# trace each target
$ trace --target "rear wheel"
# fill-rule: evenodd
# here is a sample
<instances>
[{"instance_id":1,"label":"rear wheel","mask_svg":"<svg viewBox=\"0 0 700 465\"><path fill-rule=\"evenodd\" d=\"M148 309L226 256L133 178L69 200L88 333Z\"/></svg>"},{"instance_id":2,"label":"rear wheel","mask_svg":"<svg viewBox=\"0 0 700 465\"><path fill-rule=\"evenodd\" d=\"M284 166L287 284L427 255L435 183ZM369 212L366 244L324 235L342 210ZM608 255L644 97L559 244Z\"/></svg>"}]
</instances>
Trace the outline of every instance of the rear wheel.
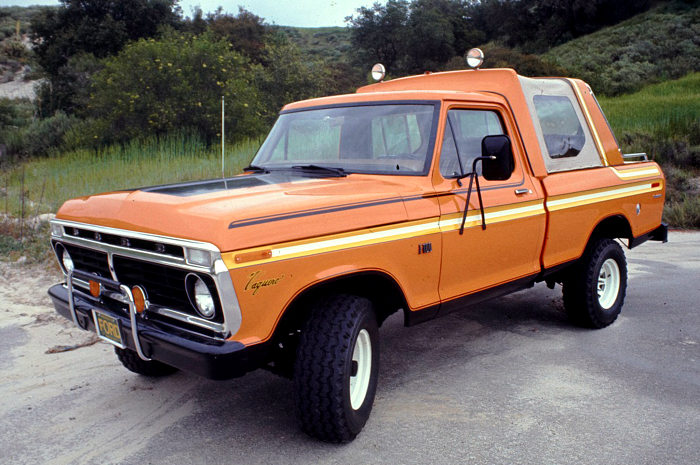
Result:
<instances>
[{"instance_id":1,"label":"rear wheel","mask_svg":"<svg viewBox=\"0 0 700 465\"><path fill-rule=\"evenodd\" d=\"M336 295L321 300L314 308L301 333L295 364L293 381L295 409L302 428L309 435L320 440L332 442L351 442L363 428L370 414L373 404L377 385L379 354L378 331L376 318L371 301L356 296Z\"/></svg>"},{"instance_id":2,"label":"rear wheel","mask_svg":"<svg viewBox=\"0 0 700 465\"><path fill-rule=\"evenodd\" d=\"M147 361L141 359L137 353L129 349L122 349L115 347L115 352L117 357L124 367L133 372L142 375L150 377L158 377L170 375L178 371L179 369L155 360Z\"/></svg>"},{"instance_id":3,"label":"rear wheel","mask_svg":"<svg viewBox=\"0 0 700 465\"><path fill-rule=\"evenodd\" d=\"M614 322L620 313L626 293L627 277L627 267L623 250L618 243L610 239L597 238L591 240L582 257L569 273L563 283L564 306L569 317L573 322L582 326L599 329L608 326Z\"/></svg>"}]
</instances>

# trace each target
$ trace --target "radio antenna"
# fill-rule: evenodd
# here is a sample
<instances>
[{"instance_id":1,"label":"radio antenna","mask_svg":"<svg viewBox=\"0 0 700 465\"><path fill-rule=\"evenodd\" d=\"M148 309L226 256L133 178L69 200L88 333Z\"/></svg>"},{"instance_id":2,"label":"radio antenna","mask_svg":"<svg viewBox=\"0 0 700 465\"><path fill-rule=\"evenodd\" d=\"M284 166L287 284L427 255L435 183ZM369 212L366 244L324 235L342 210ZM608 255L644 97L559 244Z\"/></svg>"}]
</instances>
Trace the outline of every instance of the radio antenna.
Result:
<instances>
[{"instance_id":1,"label":"radio antenna","mask_svg":"<svg viewBox=\"0 0 700 465\"><path fill-rule=\"evenodd\" d=\"M221 134L222 156L222 177L225 182L225 104L224 97L222 94L221 103Z\"/></svg>"}]
</instances>

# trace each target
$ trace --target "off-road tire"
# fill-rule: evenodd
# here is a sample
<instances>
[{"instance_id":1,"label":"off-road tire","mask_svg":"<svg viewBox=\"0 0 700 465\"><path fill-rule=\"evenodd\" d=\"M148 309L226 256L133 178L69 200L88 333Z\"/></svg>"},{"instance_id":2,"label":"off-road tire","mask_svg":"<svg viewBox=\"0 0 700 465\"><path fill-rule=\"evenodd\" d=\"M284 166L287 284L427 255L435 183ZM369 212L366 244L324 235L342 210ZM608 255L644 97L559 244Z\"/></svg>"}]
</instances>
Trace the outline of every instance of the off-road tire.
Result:
<instances>
[{"instance_id":1,"label":"off-road tire","mask_svg":"<svg viewBox=\"0 0 700 465\"><path fill-rule=\"evenodd\" d=\"M350 295L335 295L321 299L314 307L301 332L294 368L293 384L295 411L303 431L313 438L329 442L348 442L353 440L362 429L370 415L376 392L379 363L379 345L377 319L370 300ZM353 354L359 339L362 343L370 342L371 354L369 358L371 365L362 371L366 364L359 366L353 363ZM360 396L353 399L358 408L353 408L351 397L351 376L354 369L357 377L353 381L356 387L363 373L368 375L369 379L364 399Z\"/></svg>"},{"instance_id":2,"label":"off-road tire","mask_svg":"<svg viewBox=\"0 0 700 465\"><path fill-rule=\"evenodd\" d=\"M624 252L619 244L613 240L602 238L594 238L589 243L582 257L569 271L563 282L563 297L565 310L571 321L580 326L597 329L607 327L617 319L623 305L626 293L627 279L627 267ZM608 291L605 286L606 276L608 280ZM613 279L607 271L612 271ZM617 295L613 293L617 286ZM603 306L601 302L608 305Z\"/></svg>"},{"instance_id":3,"label":"off-road tire","mask_svg":"<svg viewBox=\"0 0 700 465\"><path fill-rule=\"evenodd\" d=\"M142 360L135 351L128 349L122 349L115 347L115 352L117 357L124 367L133 372L142 375L150 377L160 377L172 374L178 371L179 369L155 360L149 361Z\"/></svg>"}]
</instances>

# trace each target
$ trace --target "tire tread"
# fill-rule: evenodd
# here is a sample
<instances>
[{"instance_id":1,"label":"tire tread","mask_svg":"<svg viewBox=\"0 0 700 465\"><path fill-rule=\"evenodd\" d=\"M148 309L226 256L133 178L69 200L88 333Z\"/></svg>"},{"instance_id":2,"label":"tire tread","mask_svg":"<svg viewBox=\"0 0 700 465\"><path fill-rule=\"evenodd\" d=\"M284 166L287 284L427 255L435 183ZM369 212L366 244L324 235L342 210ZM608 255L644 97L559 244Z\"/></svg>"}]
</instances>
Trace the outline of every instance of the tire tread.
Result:
<instances>
[{"instance_id":1,"label":"tire tread","mask_svg":"<svg viewBox=\"0 0 700 465\"><path fill-rule=\"evenodd\" d=\"M303 431L310 436L328 442L348 442L354 439L363 425L358 430L347 420L343 402L344 364L348 351L353 351L352 342L354 323L366 311L372 311L372 304L366 299L350 295L333 295L322 299L316 304L302 331L296 357L293 381L294 385L294 401L296 413ZM368 397L374 393L367 392Z\"/></svg>"},{"instance_id":2,"label":"tire tread","mask_svg":"<svg viewBox=\"0 0 700 465\"><path fill-rule=\"evenodd\" d=\"M607 327L615 321L624 302L626 294L626 262L624 254L619 244L612 239L602 238L594 238L588 245L583 255L577 264L573 266L563 284L563 299L566 312L571 321L580 326L597 329ZM619 254L621 279L617 306L617 310L612 319L603 319L597 310L599 305L596 293L591 291L598 278L598 269L596 265L603 255L608 254Z\"/></svg>"},{"instance_id":3,"label":"tire tread","mask_svg":"<svg viewBox=\"0 0 700 465\"><path fill-rule=\"evenodd\" d=\"M148 377L160 377L172 374L178 371L179 369L155 360L147 361L141 359L136 352L128 349L122 349L115 347L115 354L124 367L133 372Z\"/></svg>"}]
</instances>

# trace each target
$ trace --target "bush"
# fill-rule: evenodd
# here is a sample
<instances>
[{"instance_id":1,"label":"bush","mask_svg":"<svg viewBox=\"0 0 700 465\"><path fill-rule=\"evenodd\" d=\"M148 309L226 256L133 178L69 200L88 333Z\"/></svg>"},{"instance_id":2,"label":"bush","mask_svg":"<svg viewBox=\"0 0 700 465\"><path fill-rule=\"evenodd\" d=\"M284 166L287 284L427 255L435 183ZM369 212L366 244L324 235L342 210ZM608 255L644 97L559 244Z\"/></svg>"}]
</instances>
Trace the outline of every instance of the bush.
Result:
<instances>
[{"instance_id":1,"label":"bush","mask_svg":"<svg viewBox=\"0 0 700 465\"><path fill-rule=\"evenodd\" d=\"M679 201L668 202L664 209L664 215L665 219L671 226L683 229L700 229L700 197L686 195Z\"/></svg>"},{"instance_id":2,"label":"bush","mask_svg":"<svg viewBox=\"0 0 700 465\"><path fill-rule=\"evenodd\" d=\"M261 65L256 65L252 68L253 74L253 82L258 92L260 103L260 114L265 124L269 126L273 123L282 107L287 103L319 96L327 89L325 85L326 81L329 77L319 64L305 62L302 58L298 48L290 44L268 44L263 53Z\"/></svg>"},{"instance_id":3,"label":"bush","mask_svg":"<svg viewBox=\"0 0 700 465\"><path fill-rule=\"evenodd\" d=\"M18 112L17 108L15 104L12 100L5 98L0 98L0 133L7 127L16 124L16 119L18 116Z\"/></svg>"},{"instance_id":4,"label":"bush","mask_svg":"<svg viewBox=\"0 0 700 465\"><path fill-rule=\"evenodd\" d=\"M8 58L17 60L28 57L30 53L29 49L20 41L14 38L10 38L0 42L0 56L3 55Z\"/></svg>"},{"instance_id":5,"label":"bush","mask_svg":"<svg viewBox=\"0 0 700 465\"><path fill-rule=\"evenodd\" d=\"M0 116L0 140L2 140L4 161L9 161L13 158L31 156L48 156L56 153L57 149L62 146L64 137L70 128L80 121L78 118L58 112L52 117L31 121L27 108L16 104L9 106L0 99L0 112L5 108L9 109L8 113L11 118L6 118L11 124L3 124Z\"/></svg>"},{"instance_id":6,"label":"bush","mask_svg":"<svg viewBox=\"0 0 700 465\"><path fill-rule=\"evenodd\" d=\"M81 121L73 116L69 116L62 112L57 112L54 116L38 120L31 125L27 127L25 135L25 153L30 156L45 156L57 154L57 149L62 146L64 136L71 127Z\"/></svg>"},{"instance_id":7,"label":"bush","mask_svg":"<svg viewBox=\"0 0 700 465\"><path fill-rule=\"evenodd\" d=\"M58 70L56 75L39 86L37 97L39 104L40 116L45 117L53 115L57 111L63 111L80 116L84 115L90 96L90 87L92 76L104 67L103 62L91 54L84 53L72 57Z\"/></svg>"},{"instance_id":8,"label":"bush","mask_svg":"<svg viewBox=\"0 0 700 465\"><path fill-rule=\"evenodd\" d=\"M220 137L221 97L226 97L227 137L234 139L260 131L260 109L256 107L256 94L249 81L248 63L244 57L232 50L226 41L215 39L209 34L199 36L169 31L159 41L143 39L130 44L117 56L106 60L104 69L94 76L88 113L95 121L95 135L102 143L123 141L151 134L164 134L177 129L192 128L211 141Z\"/></svg>"},{"instance_id":9,"label":"bush","mask_svg":"<svg viewBox=\"0 0 700 465\"><path fill-rule=\"evenodd\" d=\"M544 55L545 59L567 68L576 76L586 80L596 92L606 95L617 95L636 91L648 84L681 77L692 71L700 70L700 8L696 1L694 6L680 6L675 2L667 2L669 5L661 5L655 9L613 26L575 40L551 50Z\"/></svg>"}]
</instances>

